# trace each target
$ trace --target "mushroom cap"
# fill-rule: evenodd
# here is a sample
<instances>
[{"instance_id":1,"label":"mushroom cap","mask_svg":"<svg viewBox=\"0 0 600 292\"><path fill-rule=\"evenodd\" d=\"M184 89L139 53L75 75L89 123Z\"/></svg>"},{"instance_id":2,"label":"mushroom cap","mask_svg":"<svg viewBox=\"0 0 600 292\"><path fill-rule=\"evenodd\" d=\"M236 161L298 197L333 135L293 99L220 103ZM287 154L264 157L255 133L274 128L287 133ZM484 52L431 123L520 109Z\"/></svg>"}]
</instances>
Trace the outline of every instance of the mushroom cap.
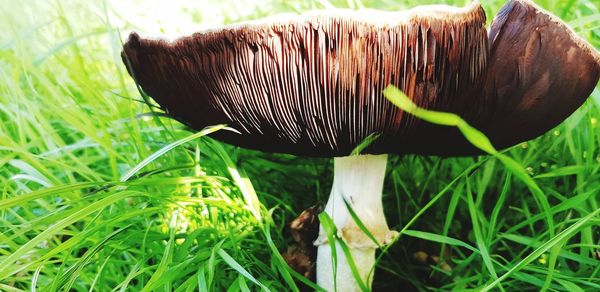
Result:
<instances>
[{"instance_id":1,"label":"mushroom cap","mask_svg":"<svg viewBox=\"0 0 600 292\"><path fill-rule=\"evenodd\" d=\"M181 121L196 129L223 123L238 130L240 134L223 131L212 134L216 138L242 147L307 156L346 156L370 134L379 134L378 139L365 149L366 153L408 153L449 156L478 153L455 128L438 126L419 120L395 107L381 93L390 83L404 91L417 105L431 109L455 112L483 130L497 146L505 147L536 136L560 122L580 105L591 92L598 79L598 54L561 23L526 1L510 1L492 26L489 51L484 11L479 4L458 8L446 6L425 6L401 12L368 11L368 13L340 10L283 18L272 18L202 32L170 42L162 40L143 39L133 32L125 45L122 56L136 82L167 111ZM541 36L535 40L560 39L578 54L586 54L586 58L567 59L543 55L559 51L552 42L535 42L537 51L526 46L537 30ZM575 76L587 76L568 85L560 71L581 68ZM514 125L526 121L531 130L524 129L513 137L505 133L514 129L503 124ZM532 86L556 87L560 90L535 95ZM545 74L553 75L552 84L536 82ZM552 61L552 67L546 68L537 59ZM498 77L494 71L511 75ZM523 11L532 14L522 19ZM511 41L525 46L512 46Z\"/></svg>"},{"instance_id":2,"label":"mushroom cap","mask_svg":"<svg viewBox=\"0 0 600 292\"><path fill-rule=\"evenodd\" d=\"M579 36L561 20L528 0L512 0L501 9L494 20L489 33L490 47L490 56L484 90L484 98L480 102L480 116L485 117L472 122L489 135L495 147L502 148L539 136L557 125L578 109L591 94L600 79L600 53L587 42Z\"/></svg>"}]
</instances>

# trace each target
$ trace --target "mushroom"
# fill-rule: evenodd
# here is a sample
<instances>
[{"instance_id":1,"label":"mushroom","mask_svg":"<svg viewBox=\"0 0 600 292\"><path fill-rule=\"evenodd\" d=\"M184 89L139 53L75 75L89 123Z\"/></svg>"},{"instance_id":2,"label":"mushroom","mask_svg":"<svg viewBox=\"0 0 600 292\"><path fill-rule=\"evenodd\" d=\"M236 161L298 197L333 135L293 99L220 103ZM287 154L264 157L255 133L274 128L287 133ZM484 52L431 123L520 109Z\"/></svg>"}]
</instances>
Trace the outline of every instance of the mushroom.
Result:
<instances>
[{"instance_id":1,"label":"mushroom","mask_svg":"<svg viewBox=\"0 0 600 292\"><path fill-rule=\"evenodd\" d=\"M129 72L140 86L174 117L196 129L215 124L228 124L240 133L221 131L212 135L217 139L246 148L316 157L334 157L334 182L325 211L333 220L339 238L348 245L361 282L370 287L376 249L390 242L394 235L385 221L381 197L388 153L451 156L480 154L479 150L469 144L456 129L429 124L404 113L383 97L382 92L389 84L397 86L420 107L457 113L481 129L497 147L504 148L537 136L558 124L580 106L595 87L600 74L600 58L598 52L555 17L528 1L514 0L504 6L493 23L489 37L485 27L485 13L478 3L461 8L440 5L424 6L401 12L335 10L285 18L277 17L204 31L171 42L142 38L133 32L124 46L122 56ZM335 280L331 245L322 227L318 238L317 283L327 290L354 291L360 288L343 253L338 252ZM363 155L350 155L351 151L373 133L379 137L366 147ZM354 212L362 226L353 217L348 207Z\"/></svg>"}]
</instances>

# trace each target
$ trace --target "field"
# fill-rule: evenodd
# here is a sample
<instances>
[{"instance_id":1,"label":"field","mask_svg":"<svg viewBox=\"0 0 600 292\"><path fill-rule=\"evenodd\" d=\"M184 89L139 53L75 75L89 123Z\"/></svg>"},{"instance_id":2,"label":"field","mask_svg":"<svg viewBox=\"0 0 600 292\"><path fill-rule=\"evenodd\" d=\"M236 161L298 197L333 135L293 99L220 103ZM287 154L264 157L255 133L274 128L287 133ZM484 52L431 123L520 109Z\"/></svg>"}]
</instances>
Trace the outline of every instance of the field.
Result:
<instances>
[{"instance_id":1,"label":"field","mask_svg":"<svg viewBox=\"0 0 600 292\"><path fill-rule=\"evenodd\" d=\"M144 102L120 59L121 44L131 30L150 35L180 36L208 26L264 17L281 12L299 12L330 7L371 8L397 10L412 7L423 1L410 0L346 0L174 1L164 1L0 0L0 227L0 291L138 291L238 291L293 291L304 285L315 288L314 284L288 267L281 255L292 241L287 225L303 210L327 199L332 183L332 159L306 158L247 150L220 143L165 116L153 113L161 110ZM401 235L379 258L373 289L378 291L409 290L600 291L600 86L586 103L562 124L539 138L502 151L528 174L525 180L499 160L489 156L457 158L390 156L384 189L387 223ZM598 49L600 45L600 3L596 0L547 0L535 2L559 16ZM490 23L504 1L482 1ZM469 1L443 1L461 6Z\"/></svg>"}]
</instances>

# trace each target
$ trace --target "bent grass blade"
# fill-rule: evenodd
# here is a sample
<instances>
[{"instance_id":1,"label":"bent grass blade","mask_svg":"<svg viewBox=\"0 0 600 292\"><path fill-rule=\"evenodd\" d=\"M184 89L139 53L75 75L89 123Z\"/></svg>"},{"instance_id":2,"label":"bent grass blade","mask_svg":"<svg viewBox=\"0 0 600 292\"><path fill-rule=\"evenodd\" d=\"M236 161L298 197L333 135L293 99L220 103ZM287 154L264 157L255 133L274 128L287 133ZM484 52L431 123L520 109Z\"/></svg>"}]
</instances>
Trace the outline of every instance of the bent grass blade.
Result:
<instances>
[{"instance_id":1,"label":"bent grass blade","mask_svg":"<svg viewBox=\"0 0 600 292\"><path fill-rule=\"evenodd\" d=\"M507 169L526 185L540 206L544 214L546 214L546 222L549 228L550 235L554 236L554 222L550 209L550 205L544 193L534 180L520 164L508 156L498 152L487 137L480 131L471 126L458 115L451 113L428 110L419 107L399 89L391 85L385 89L383 93L386 98L395 105L404 111L413 115L416 117L434 124L457 127L469 142L474 146L486 153L493 156L502 162Z\"/></svg>"}]
</instances>

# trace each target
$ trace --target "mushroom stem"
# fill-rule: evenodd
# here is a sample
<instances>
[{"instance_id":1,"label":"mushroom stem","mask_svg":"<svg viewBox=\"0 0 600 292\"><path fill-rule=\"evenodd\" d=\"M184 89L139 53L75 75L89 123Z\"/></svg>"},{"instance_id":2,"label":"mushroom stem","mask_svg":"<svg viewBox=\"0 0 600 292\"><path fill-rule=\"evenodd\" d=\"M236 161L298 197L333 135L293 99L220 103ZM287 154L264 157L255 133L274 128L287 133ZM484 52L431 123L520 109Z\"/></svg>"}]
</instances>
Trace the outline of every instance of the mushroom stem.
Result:
<instances>
[{"instance_id":1,"label":"mushroom stem","mask_svg":"<svg viewBox=\"0 0 600 292\"><path fill-rule=\"evenodd\" d=\"M375 252L376 248L386 244L394 237L395 233L389 230L383 211L382 198L382 192L388 155L357 155L359 156L335 157L334 162L334 178L332 190L326 206L325 211L332 219L337 229L337 237L345 242L349 249L359 275L366 287L370 288L373 276L371 271L375 261ZM318 246L317 261L317 282L320 286L328 291L357 291L361 290L339 243L336 242L337 267L334 280L333 260L331 246L327 239L326 233L321 225L318 237L314 244ZM346 204L348 204L372 236L365 234L352 216ZM372 237L378 241L375 243Z\"/></svg>"}]
</instances>

